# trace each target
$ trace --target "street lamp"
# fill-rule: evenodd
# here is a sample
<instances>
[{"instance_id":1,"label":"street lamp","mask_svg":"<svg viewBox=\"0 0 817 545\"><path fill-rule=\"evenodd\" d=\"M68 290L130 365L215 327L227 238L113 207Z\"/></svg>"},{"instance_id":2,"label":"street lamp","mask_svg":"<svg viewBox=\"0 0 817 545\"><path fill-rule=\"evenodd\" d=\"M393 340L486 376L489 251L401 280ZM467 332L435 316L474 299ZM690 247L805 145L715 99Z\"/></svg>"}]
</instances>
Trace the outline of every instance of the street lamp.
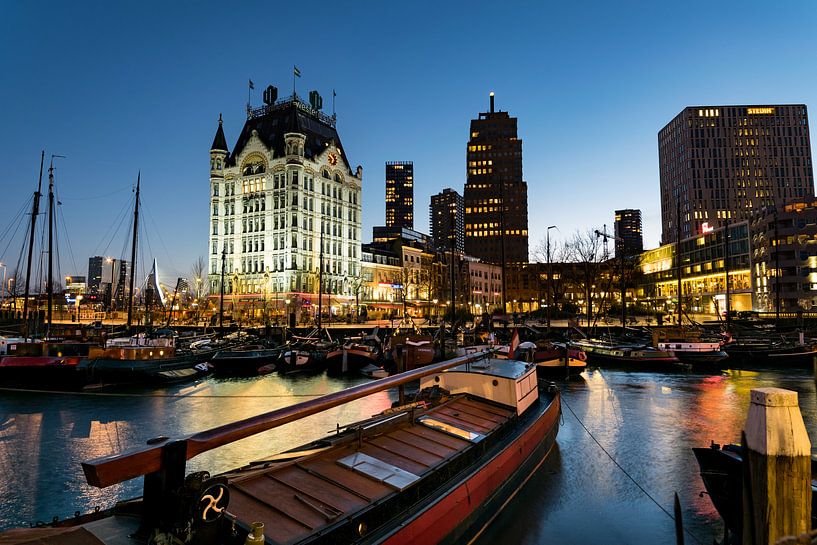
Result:
<instances>
[{"instance_id":1,"label":"street lamp","mask_svg":"<svg viewBox=\"0 0 817 545\"><path fill-rule=\"evenodd\" d=\"M2 306L5 302L5 296L6 274L7 268L5 263L0 263L0 267L4 268L3 269L3 282L2 295L0 295L0 306Z\"/></svg>"},{"instance_id":2,"label":"street lamp","mask_svg":"<svg viewBox=\"0 0 817 545\"><path fill-rule=\"evenodd\" d=\"M546 313L547 327L547 331L550 332L551 323L552 291L552 269L550 249L550 244L549 231L557 226L553 225L546 228L546 253L548 274L547 289L547 309Z\"/></svg>"}]
</instances>

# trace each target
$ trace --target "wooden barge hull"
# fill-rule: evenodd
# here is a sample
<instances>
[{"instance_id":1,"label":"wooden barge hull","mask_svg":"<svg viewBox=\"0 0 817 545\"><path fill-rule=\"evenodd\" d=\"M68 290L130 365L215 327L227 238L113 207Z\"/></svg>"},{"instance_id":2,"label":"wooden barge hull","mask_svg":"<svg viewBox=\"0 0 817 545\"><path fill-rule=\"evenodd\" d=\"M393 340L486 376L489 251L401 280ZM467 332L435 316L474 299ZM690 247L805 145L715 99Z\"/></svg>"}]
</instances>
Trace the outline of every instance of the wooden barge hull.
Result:
<instances>
[{"instance_id":1,"label":"wooden barge hull","mask_svg":"<svg viewBox=\"0 0 817 545\"><path fill-rule=\"evenodd\" d=\"M53 356L2 356L0 360L0 387L27 388L47 388L78 389L85 385L87 381L84 373L77 368L84 358L80 356L57 357Z\"/></svg>"},{"instance_id":2,"label":"wooden barge hull","mask_svg":"<svg viewBox=\"0 0 817 545\"><path fill-rule=\"evenodd\" d=\"M389 535L366 542L393 545L425 543L432 544L453 544L466 542L482 532L533 475L542 464L555 443L558 430L558 420L561 413L560 400L558 394L550 403L540 400L541 406L534 410L534 420L531 425L517 433L489 459L418 510L415 516L400 523L399 527Z\"/></svg>"}]
</instances>

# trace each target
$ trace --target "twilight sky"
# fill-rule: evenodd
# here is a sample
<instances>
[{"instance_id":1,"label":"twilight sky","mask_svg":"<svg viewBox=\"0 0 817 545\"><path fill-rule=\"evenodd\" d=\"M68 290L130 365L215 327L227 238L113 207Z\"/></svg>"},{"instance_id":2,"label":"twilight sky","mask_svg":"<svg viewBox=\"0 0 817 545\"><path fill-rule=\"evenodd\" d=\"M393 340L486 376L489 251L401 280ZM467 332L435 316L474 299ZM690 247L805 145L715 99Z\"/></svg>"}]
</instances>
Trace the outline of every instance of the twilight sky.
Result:
<instances>
[{"instance_id":1,"label":"twilight sky","mask_svg":"<svg viewBox=\"0 0 817 545\"><path fill-rule=\"evenodd\" d=\"M56 176L64 222L60 248L60 274L86 274L89 255L130 256L125 241L130 190L141 168L146 239L140 259L158 258L164 282L189 273L195 258L207 255L209 151L220 111L231 149L245 120L248 77L255 81L254 105L261 105L261 89L276 84L282 96L291 93L293 64L300 68L299 95L316 88L324 97L324 111L331 113L333 88L337 93L338 130L351 163L364 166L364 241L371 238L371 227L384 222L384 161L413 160L415 167L415 228L427 232L429 196L448 186L463 191L469 120L488 108L488 93L495 90L497 107L519 118L525 180L529 183L530 251L543 239L547 225L558 225L551 237L566 238L578 229L612 227L615 208L641 208L644 217L645 247L657 247L660 235L657 132L685 106L707 104L805 103L813 109L817 101L817 4L809 0L786 2L477 2L187 2L13 2L5 4L0 24L2 188L0 203L0 260L14 271L22 245L19 213L36 187L40 150L68 157L57 161Z\"/></svg>"}]
</instances>

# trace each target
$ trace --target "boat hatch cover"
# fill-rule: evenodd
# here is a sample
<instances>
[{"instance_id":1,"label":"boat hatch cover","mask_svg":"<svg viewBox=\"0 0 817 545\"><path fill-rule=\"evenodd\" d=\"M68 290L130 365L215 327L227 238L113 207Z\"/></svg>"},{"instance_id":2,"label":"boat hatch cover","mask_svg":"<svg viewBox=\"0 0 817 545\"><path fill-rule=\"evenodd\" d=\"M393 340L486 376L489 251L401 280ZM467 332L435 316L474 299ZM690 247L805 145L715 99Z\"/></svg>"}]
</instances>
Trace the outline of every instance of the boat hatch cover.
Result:
<instances>
[{"instance_id":1,"label":"boat hatch cover","mask_svg":"<svg viewBox=\"0 0 817 545\"><path fill-rule=\"evenodd\" d=\"M388 485L399 491L403 490L421 478L419 476L378 459L360 452L353 454L337 460L337 463L373 479Z\"/></svg>"},{"instance_id":2,"label":"boat hatch cover","mask_svg":"<svg viewBox=\"0 0 817 545\"><path fill-rule=\"evenodd\" d=\"M431 417L425 416L418 419L419 422L429 427L469 441L473 443L477 443L484 439L485 435L472 431L463 429L446 422L441 421Z\"/></svg>"}]
</instances>

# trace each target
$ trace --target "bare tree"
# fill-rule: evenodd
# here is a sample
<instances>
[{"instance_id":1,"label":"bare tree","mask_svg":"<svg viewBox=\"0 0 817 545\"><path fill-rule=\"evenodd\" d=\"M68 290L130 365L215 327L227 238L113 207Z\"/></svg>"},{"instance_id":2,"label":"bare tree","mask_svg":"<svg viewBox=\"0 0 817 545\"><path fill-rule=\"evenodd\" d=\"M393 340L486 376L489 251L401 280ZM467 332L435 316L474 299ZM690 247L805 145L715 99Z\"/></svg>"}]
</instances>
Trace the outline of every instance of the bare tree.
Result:
<instances>
[{"instance_id":1,"label":"bare tree","mask_svg":"<svg viewBox=\"0 0 817 545\"><path fill-rule=\"evenodd\" d=\"M587 325L591 323L592 310L596 287L596 277L599 270L599 261L601 257L601 245L600 238L596 236L595 229L591 228L584 232L577 230L568 240L565 244L565 253L566 261L574 263L579 267L572 269L579 274L571 275L574 285L581 288L585 298Z\"/></svg>"},{"instance_id":2,"label":"bare tree","mask_svg":"<svg viewBox=\"0 0 817 545\"><path fill-rule=\"evenodd\" d=\"M197 303L196 312L196 321L199 322L201 307L203 303L203 299L209 292L209 288L207 266L205 259L200 255L194 263L192 267L192 284L188 286L193 290L194 297Z\"/></svg>"}]
</instances>

